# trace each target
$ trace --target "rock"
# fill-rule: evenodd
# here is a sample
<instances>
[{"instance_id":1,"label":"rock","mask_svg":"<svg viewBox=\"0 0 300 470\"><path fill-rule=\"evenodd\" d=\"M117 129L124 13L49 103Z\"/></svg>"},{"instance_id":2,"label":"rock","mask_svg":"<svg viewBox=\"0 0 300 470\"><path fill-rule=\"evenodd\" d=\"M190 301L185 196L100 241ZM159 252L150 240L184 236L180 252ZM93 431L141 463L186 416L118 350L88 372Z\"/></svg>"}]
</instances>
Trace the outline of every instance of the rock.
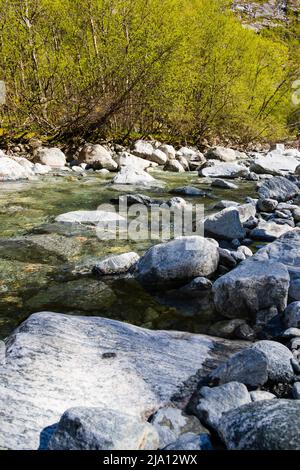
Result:
<instances>
[{"instance_id":1,"label":"rock","mask_svg":"<svg viewBox=\"0 0 300 470\"><path fill-rule=\"evenodd\" d=\"M300 337L300 329L295 327L289 327L282 335L282 337L286 339L292 339L296 337Z\"/></svg>"},{"instance_id":2,"label":"rock","mask_svg":"<svg viewBox=\"0 0 300 470\"><path fill-rule=\"evenodd\" d=\"M300 409L300 401L288 400L266 400L264 401L251 403L237 409L230 411L224 415L219 423L218 430L228 449L233 450L300 450L300 435L299 431Z\"/></svg>"},{"instance_id":3,"label":"rock","mask_svg":"<svg viewBox=\"0 0 300 470\"><path fill-rule=\"evenodd\" d=\"M240 204L234 201L224 200L222 200L220 201L214 205L214 209L222 209L220 210L231 207L236 207Z\"/></svg>"},{"instance_id":4,"label":"rock","mask_svg":"<svg viewBox=\"0 0 300 470\"><path fill-rule=\"evenodd\" d=\"M67 410L61 418L49 442L48 450L123 450L156 450L158 447L158 434L152 425L135 417L109 409L97 408L79 407Z\"/></svg>"},{"instance_id":5,"label":"rock","mask_svg":"<svg viewBox=\"0 0 300 470\"><path fill-rule=\"evenodd\" d=\"M0 258L30 263L49 264L55 264L67 261L79 255L83 245L74 237L66 237L55 234L45 234L43 235L29 235L21 237L7 238L0 239Z\"/></svg>"},{"instance_id":6,"label":"rock","mask_svg":"<svg viewBox=\"0 0 300 470\"><path fill-rule=\"evenodd\" d=\"M178 197L174 197L165 203L169 208L183 208L187 206L187 202L182 198Z\"/></svg>"},{"instance_id":7,"label":"rock","mask_svg":"<svg viewBox=\"0 0 300 470\"><path fill-rule=\"evenodd\" d=\"M300 382L298 382L293 385L292 395L293 394L294 399L299 400L300 403Z\"/></svg>"},{"instance_id":8,"label":"rock","mask_svg":"<svg viewBox=\"0 0 300 470\"><path fill-rule=\"evenodd\" d=\"M163 152L167 157L169 159L175 159L176 155L176 152L173 146L171 145L163 144L159 146L159 150Z\"/></svg>"},{"instance_id":9,"label":"rock","mask_svg":"<svg viewBox=\"0 0 300 470\"><path fill-rule=\"evenodd\" d=\"M181 163L179 161L175 160L168 160L164 168L165 171L176 172L184 172L185 170Z\"/></svg>"},{"instance_id":10,"label":"rock","mask_svg":"<svg viewBox=\"0 0 300 470\"><path fill-rule=\"evenodd\" d=\"M248 341L252 341L256 338L254 330L246 323L244 323L236 327L234 334L235 334L235 338Z\"/></svg>"},{"instance_id":11,"label":"rock","mask_svg":"<svg viewBox=\"0 0 300 470\"><path fill-rule=\"evenodd\" d=\"M140 258L140 256L134 252L128 252L130 253L119 254L121 255L110 256L104 259L95 265L93 269L93 273L101 276L106 275L113 275L125 273L129 271L138 261Z\"/></svg>"},{"instance_id":12,"label":"rock","mask_svg":"<svg viewBox=\"0 0 300 470\"><path fill-rule=\"evenodd\" d=\"M213 448L209 437L207 434L197 435L193 433L187 433L180 436L174 443L170 444L163 449L164 451L168 450L173 451L183 450L188 451L199 451L203 450L204 451L213 450Z\"/></svg>"},{"instance_id":13,"label":"rock","mask_svg":"<svg viewBox=\"0 0 300 470\"><path fill-rule=\"evenodd\" d=\"M85 171L82 167L74 165L73 167L72 165L72 171L75 173L82 175L86 172Z\"/></svg>"},{"instance_id":14,"label":"rock","mask_svg":"<svg viewBox=\"0 0 300 470\"><path fill-rule=\"evenodd\" d=\"M218 425L223 413L237 408L251 402L251 397L245 385L237 382L232 382L214 388L202 387L199 391L198 403L196 405L196 411L197 415L201 421L215 430L218 430Z\"/></svg>"},{"instance_id":15,"label":"rock","mask_svg":"<svg viewBox=\"0 0 300 470\"><path fill-rule=\"evenodd\" d=\"M300 166L299 164L295 170L295 175L296 175L300 176Z\"/></svg>"},{"instance_id":16,"label":"rock","mask_svg":"<svg viewBox=\"0 0 300 470\"><path fill-rule=\"evenodd\" d=\"M278 205L278 201L274 200L276 199L271 199L264 198L260 199L259 199L257 203L257 207L259 211L264 212L270 213L275 211L275 210Z\"/></svg>"},{"instance_id":17,"label":"rock","mask_svg":"<svg viewBox=\"0 0 300 470\"><path fill-rule=\"evenodd\" d=\"M146 172L142 170L136 169L130 166L123 166L114 178L113 181L114 184L127 185L127 184L136 185L152 185L155 183L155 179L151 175Z\"/></svg>"},{"instance_id":18,"label":"rock","mask_svg":"<svg viewBox=\"0 0 300 470\"><path fill-rule=\"evenodd\" d=\"M227 178L232 179L242 177L246 177L249 172L248 168L243 165L241 165L230 163L219 163L212 166L201 168L199 171L199 176L209 177L216 178Z\"/></svg>"},{"instance_id":19,"label":"rock","mask_svg":"<svg viewBox=\"0 0 300 470\"><path fill-rule=\"evenodd\" d=\"M263 184L258 187L258 193L260 198L267 199L273 199L279 202L284 202L289 200L293 198L298 195L300 191L298 187L294 183L283 177L274 177L263 182Z\"/></svg>"},{"instance_id":20,"label":"rock","mask_svg":"<svg viewBox=\"0 0 300 470\"><path fill-rule=\"evenodd\" d=\"M237 260L233 255L233 254L230 250L224 249L219 247L220 263L222 265L230 269L232 269L236 267L238 262Z\"/></svg>"},{"instance_id":21,"label":"rock","mask_svg":"<svg viewBox=\"0 0 300 470\"><path fill-rule=\"evenodd\" d=\"M250 170L258 174L269 174L274 176L281 175L285 173L289 173L294 174L296 168L299 164L299 160L291 156L286 156L279 154L272 153L265 156L261 155L256 157L254 161L251 165Z\"/></svg>"},{"instance_id":22,"label":"rock","mask_svg":"<svg viewBox=\"0 0 300 470\"><path fill-rule=\"evenodd\" d=\"M231 319L233 320L223 320L216 323L211 326L208 333L213 336L218 337L232 339L236 338L235 333L236 329L240 326L244 324L245 324L245 320L235 319Z\"/></svg>"},{"instance_id":23,"label":"rock","mask_svg":"<svg viewBox=\"0 0 300 470\"><path fill-rule=\"evenodd\" d=\"M203 190L190 186L186 186L184 187L176 188L170 191L171 193L191 197L195 196L204 197L206 196L206 192L203 191Z\"/></svg>"},{"instance_id":24,"label":"rock","mask_svg":"<svg viewBox=\"0 0 300 470\"><path fill-rule=\"evenodd\" d=\"M273 394L269 392L265 391L257 390L258 391L254 391L250 392L250 394L252 402L256 402L260 401L276 399L276 396Z\"/></svg>"},{"instance_id":25,"label":"rock","mask_svg":"<svg viewBox=\"0 0 300 470\"><path fill-rule=\"evenodd\" d=\"M36 155L36 159L37 159L36 163L40 163L44 165L46 165L52 168L61 168L65 166L66 164L66 159L65 155L60 149L56 148L42 148L42 147L37 150Z\"/></svg>"},{"instance_id":26,"label":"rock","mask_svg":"<svg viewBox=\"0 0 300 470\"><path fill-rule=\"evenodd\" d=\"M220 179L216 179L212 182L211 186L214 187L226 189L238 189L238 186L233 183Z\"/></svg>"},{"instance_id":27,"label":"rock","mask_svg":"<svg viewBox=\"0 0 300 470\"><path fill-rule=\"evenodd\" d=\"M218 245L214 240L208 239L198 236L192 236L190 237L182 237L166 243L156 245L150 248L139 261L136 268L136 275L139 282L148 287L154 287L159 288L179 284L183 284L196 277L209 276L215 272L217 268L219 260Z\"/></svg>"},{"instance_id":28,"label":"rock","mask_svg":"<svg viewBox=\"0 0 300 470\"><path fill-rule=\"evenodd\" d=\"M106 312L116 300L116 296L111 288L103 282L97 280L86 278L88 279L78 279L67 282L52 283L44 289L40 289L38 293L25 302L26 308L30 311L39 311L42 309L52 309L56 311L63 308L65 312L75 312L79 314L84 314L94 312L96 315L99 311Z\"/></svg>"},{"instance_id":29,"label":"rock","mask_svg":"<svg viewBox=\"0 0 300 470\"><path fill-rule=\"evenodd\" d=\"M256 207L255 205L251 203L246 203L248 204L244 204L237 206L237 209L239 213L240 222L243 224L247 222L250 219L254 219L256 214Z\"/></svg>"},{"instance_id":30,"label":"rock","mask_svg":"<svg viewBox=\"0 0 300 470\"><path fill-rule=\"evenodd\" d=\"M162 201L161 200L153 199L150 197L143 194L126 194L124 195L112 198L111 201L114 204L126 204L128 208L129 207L136 204L141 204L146 206L149 207L153 205L161 205Z\"/></svg>"},{"instance_id":31,"label":"rock","mask_svg":"<svg viewBox=\"0 0 300 470\"><path fill-rule=\"evenodd\" d=\"M209 431L204 427L196 417L187 415L180 409L172 407L168 407L159 409L151 420L151 423L156 430L159 436L159 448L161 449L176 441L182 434L191 433L198 435L205 434L209 435Z\"/></svg>"},{"instance_id":32,"label":"rock","mask_svg":"<svg viewBox=\"0 0 300 470\"><path fill-rule=\"evenodd\" d=\"M190 169L190 164L186 157L181 156L177 156L177 160L181 165L185 171L189 171ZM199 161L197 164L197 168L199 165Z\"/></svg>"},{"instance_id":33,"label":"rock","mask_svg":"<svg viewBox=\"0 0 300 470\"><path fill-rule=\"evenodd\" d=\"M215 147L208 150L205 155L205 158L209 160L210 159L215 159L224 162L230 162L235 161L237 157L236 153L233 149L221 147Z\"/></svg>"},{"instance_id":34,"label":"rock","mask_svg":"<svg viewBox=\"0 0 300 470\"><path fill-rule=\"evenodd\" d=\"M284 313L284 319L285 323L288 328L300 328L300 302L298 301L290 304L287 308Z\"/></svg>"},{"instance_id":35,"label":"rock","mask_svg":"<svg viewBox=\"0 0 300 470\"><path fill-rule=\"evenodd\" d=\"M212 282L208 279L204 277L198 277L194 279L191 282L184 286L179 289L179 294L192 298L202 297L206 293L211 291L212 287Z\"/></svg>"},{"instance_id":36,"label":"rock","mask_svg":"<svg viewBox=\"0 0 300 470\"><path fill-rule=\"evenodd\" d=\"M241 224L239 212L238 208L230 208L223 209L222 211L207 217L204 221L204 230L207 235L215 237L219 239L231 240L236 239L241 239L245 238L246 233Z\"/></svg>"},{"instance_id":37,"label":"rock","mask_svg":"<svg viewBox=\"0 0 300 470\"><path fill-rule=\"evenodd\" d=\"M139 140L135 142L133 150L133 154L137 156L142 158L147 159L151 158L152 155L154 151L154 149L153 145L149 142L143 140Z\"/></svg>"},{"instance_id":38,"label":"rock","mask_svg":"<svg viewBox=\"0 0 300 470\"><path fill-rule=\"evenodd\" d=\"M79 164L83 163L87 164L95 169L105 169L111 171L117 171L118 165L113 159L110 153L106 148L101 145L97 144L93 145L94 144L85 144L81 150L78 157L78 162Z\"/></svg>"},{"instance_id":39,"label":"rock","mask_svg":"<svg viewBox=\"0 0 300 470\"><path fill-rule=\"evenodd\" d=\"M253 256L240 264L237 268L221 277L213 284L214 301L218 312L228 318L253 318L258 311L275 306L280 313L286 309L290 278L287 268L283 264L273 261L257 261Z\"/></svg>"},{"instance_id":40,"label":"rock","mask_svg":"<svg viewBox=\"0 0 300 470\"><path fill-rule=\"evenodd\" d=\"M39 163L35 163L33 166L32 171L33 169L34 174L38 175L42 175L47 174L51 171L51 167L47 166L48 165L43 165Z\"/></svg>"},{"instance_id":41,"label":"rock","mask_svg":"<svg viewBox=\"0 0 300 470\"><path fill-rule=\"evenodd\" d=\"M0 159L0 181L13 181L21 179L27 179L34 174L31 168L27 168L21 165L13 159L3 156Z\"/></svg>"},{"instance_id":42,"label":"rock","mask_svg":"<svg viewBox=\"0 0 300 470\"><path fill-rule=\"evenodd\" d=\"M279 342L263 340L255 343L251 346L235 354L225 363L213 372L212 376L218 383L223 384L235 381L242 383L250 387L258 387L262 386L268 382L275 383L289 383L294 379L294 374L291 362L293 356L290 350Z\"/></svg>"},{"instance_id":43,"label":"rock","mask_svg":"<svg viewBox=\"0 0 300 470\"><path fill-rule=\"evenodd\" d=\"M128 167L133 169L136 171L144 171L151 166L151 162L142 158L132 155L131 154L126 152L122 152L115 157L115 159L121 170L123 166L124 167Z\"/></svg>"},{"instance_id":44,"label":"rock","mask_svg":"<svg viewBox=\"0 0 300 470\"><path fill-rule=\"evenodd\" d=\"M300 208L296 208L298 209L294 209L293 212L293 216L296 223L300 222Z\"/></svg>"},{"instance_id":45,"label":"rock","mask_svg":"<svg viewBox=\"0 0 300 470\"><path fill-rule=\"evenodd\" d=\"M261 219L258 224L257 227L250 231L250 237L254 240L259 240L264 241L271 242L279 238L284 234L294 229L286 224L281 225L274 222L267 222Z\"/></svg>"},{"instance_id":46,"label":"rock","mask_svg":"<svg viewBox=\"0 0 300 470\"><path fill-rule=\"evenodd\" d=\"M252 250L249 247L245 246L241 245L243 246L239 246L237 250L238 253L242 253L245 257L245 258L249 258L253 256Z\"/></svg>"},{"instance_id":47,"label":"rock","mask_svg":"<svg viewBox=\"0 0 300 470\"><path fill-rule=\"evenodd\" d=\"M186 333L146 330L124 323L96 317L78 317L45 312L32 315L8 338L6 345L6 364L0 366L0 412L1 416L0 441L0 449L36 449L40 446L44 448L49 427L58 422L63 413L71 407L85 406L110 409L122 415L125 409L127 414L146 419L161 407L168 406L173 399L182 408L197 388L197 383L231 354L242 347L241 343L215 339L205 336Z\"/></svg>"},{"instance_id":48,"label":"rock","mask_svg":"<svg viewBox=\"0 0 300 470\"><path fill-rule=\"evenodd\" d=\"M70 223L77 224L94 225L98 225L99 223L124 221L125 219L119 215L115 212L111 212L100 210L88 211L81 210L62 214L55 218L55 221L59 223Z\"/></svg>"}]
</instances>

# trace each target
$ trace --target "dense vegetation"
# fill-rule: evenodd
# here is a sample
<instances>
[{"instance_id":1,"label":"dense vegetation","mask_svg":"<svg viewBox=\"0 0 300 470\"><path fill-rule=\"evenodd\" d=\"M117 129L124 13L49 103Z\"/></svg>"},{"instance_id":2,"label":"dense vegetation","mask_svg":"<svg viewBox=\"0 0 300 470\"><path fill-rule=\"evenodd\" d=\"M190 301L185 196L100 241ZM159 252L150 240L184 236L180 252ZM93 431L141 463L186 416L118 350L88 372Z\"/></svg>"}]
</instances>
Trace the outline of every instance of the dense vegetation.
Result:
<instances>
[{"instance_id":1,"label":"dense vegetation","mask_svg":"<svg viewBox=\"0 0 300 470\"><path fill-rule=\"evenodd\" d=\"M0 79L5 80L7 88L7 104L0 107L1 131L35 133L57 139L79 138L92 139L103 137L116 139L137 135L150 135L179 141L184 136L192 143L217 136L245 142L257 139L286 137L289 132L287 125L291 120L291 82L295 80L300 49L298 40L283 33L258 34L243 27L230 8L231 2L226 0L0 0Z\"/></svg>"}]
</instances>

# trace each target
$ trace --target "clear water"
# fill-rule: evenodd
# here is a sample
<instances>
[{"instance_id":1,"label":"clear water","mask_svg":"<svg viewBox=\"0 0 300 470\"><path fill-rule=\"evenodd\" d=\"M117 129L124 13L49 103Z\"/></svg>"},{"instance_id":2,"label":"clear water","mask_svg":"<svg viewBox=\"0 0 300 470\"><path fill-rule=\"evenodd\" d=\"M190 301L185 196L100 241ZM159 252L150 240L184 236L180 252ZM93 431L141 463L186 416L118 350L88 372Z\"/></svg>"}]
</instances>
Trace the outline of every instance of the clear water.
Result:
<instances>
[{"instance_id":1,"label":"clear water","mask_svg":"<svg viewBox=\"0 0 300 470\"><path fill-rule=\"evenodd\" d=\"M217 321L206 299L201 301L183 302L173 294L155 297L146 292L138 283L131 279L106 279L100 282L91 275L90 265L94 265L92 261L108 254L135 251L141 254L154 242L148 241L137 242L129 241L99 241L94 232L85 228L69 229L53 222L56 215L75 210L93 210L103 203L108 203L112 197L122 194L138 192L166 201L173 196L168 192L173 188L186 185L192 185L204 190L208 190L210 185L194 173L175 174L156 170L153 175L163 183L161 187L153 189L126 187L115 188L110 184L111 176L105 177L93 173L83 177L71 174L60 176L45 176L33 181L0 184L0 338L6 337L19 323L32 313L47 310L72 314L104 316L151 328L177 329L196 332L206 332L209 325ZM1 249L5 238L22 237L29 234L52 237L68 244L65 259L49 259L34 248L21 249L12 245ZM255 196L255 184L238 181L239 190L222 190L214 188L212 194L215 200L206 197L184 198L191 201L205 204L206 212L210 213L214 204L221 199L228 199L243 203L245 196Z\"/></svg>"}]
</instances>

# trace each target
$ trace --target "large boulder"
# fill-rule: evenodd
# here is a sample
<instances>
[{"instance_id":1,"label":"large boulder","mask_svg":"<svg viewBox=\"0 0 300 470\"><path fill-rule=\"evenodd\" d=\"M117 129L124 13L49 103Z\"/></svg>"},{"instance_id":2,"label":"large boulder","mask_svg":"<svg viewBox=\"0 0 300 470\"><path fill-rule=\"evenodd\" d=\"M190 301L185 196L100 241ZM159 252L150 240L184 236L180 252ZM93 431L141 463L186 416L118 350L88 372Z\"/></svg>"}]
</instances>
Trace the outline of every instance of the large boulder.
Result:
<instances>
[{"instance_id":1,"label":"large boulder","mask_svg":"<svg viewBox=\"0 0 300 470\"><path fill-rule=\"evenodd\" d=\"M196 406L196 412L201 422L217 430L219 421L224 413L230 410L235 409L243 405L251 402L251 397L245 385L237 382L231 382L214 388L206 387L202 387L199 392L198 400Z\"/></svg>"},{"instance_id":2,"label":"large boulder","mask_svg":"<svg viewBox=\"0 0 300 470\"><path fill-rule=\"evenodd\" d=\"M300 190L297 185L290 181L286 178L282 177L273 177L275 178L268 179L258 186L258 193L260 198L271 199L277 200L279 202L284 202L289 200L293 198L299 194Z\"/></svg>"},{"instance_id":3,"label":"large boulder","mask_svg":"<svg viewBox=\"0 0 300 470\"><path fill-rule=\"evenodd\" d=\"M300 227L288 232L272 243L262 248L255 254L254 259L262 261L269 261L267 260L278 262L284 264L288 270L290 277L289 297L293 300L300 300Z\"/></svg>"},{"instance_id":4,"label":"large boulder","mask_svg":"<svg viewBox=\"0 0 300 470\"><path fill-rule=\"evenodd\" d=\"M0 159L0 181L12 181L22 179L27 179L34 174L31 168L26 167L19 162L14 159L3 156Z\"/></svg>"},{"instance_id":5,"label":"large boulder","mask_svg":"<svg viewBox=\"0 0 300 470\"><path fill-rule=\"evenodd\" d=\"M291 361L293 358L291 351L285 346L277 342L264 340L254 343L253 345L235 354L212 373L212 378L222 385L234 381L242 383L250 387L259 387L264 385L268 382L275 384L280 383L290 383L294 378L294 373Z\"/></svg>"},{"instance_id":6,"label":"large boulder","mask_svg":"<svg viewBox=\"0 0 300 470\"><path fill-rule=\"evenodd\" d=\"M163 288L177 284L182 285L196 277L212 275L217 270L219 259L218 244L214 240L208 239L198 236L192 236L190 237L182 237L166 243L156 245L150 248L139 261L136 268L136 276L139 281L147 287Z\"/></svg>"},{"instance_id":7,"label":"large boulder","mask_svg":"<svg viewBox=\"0 0 300 470\"><path fill-rule=\"evenodd\" d=\"M78 163L85 163L91 166L95 169L106 169L110 171L114 171L118 168L118 164L114 161L110 153L106 148L101 145L97 144L93 145L94 144L85 144L81 150L78 157Z\"/></svg>"},{"instance_id":8,"label":"large boulder","mask_svg":"<svg viewBox=\"0 0 300 470\"><path fill-rule=\"evenodd\" d=\"M137 156L142 158L149 159L150 159L154 151L154 149L153 145L149 142L143 140L139 140L135 142L134 147L132 153Z\"/></svg>"},{"instance_id":9,"label":"large boulder","mask_svg":"<svg viewBox=\"0 0 300 470\"><path fill-rule=\"evenodd\" d=\"M299 431L300 413L300 400L267 400L250 404L225 413L219 423L218 431L228 449L233 450L300 450L300 435Z\"/></svg>"},{"instance_id":10,"label":"large boulder","mask_svg":"<svg viewBox=\"0 0 300 470\"><path fill-rule=\"evenodd\" d=\"M213 286L214 299L215 305L219 313L228 318L254 318L257 312L273 307L277 308L279 312L284 312L287 305L288 294L290 282L290 278L288 270L283 264L275 261L258 261L254 256L244 261L236 268L218 279Z\"/></svg>"},{"instance_id":11,"label":"large boulder","mask_svg":"<svg viewBox=\"0 0 300 470\"><path fill-rule=\"evenodd\" d=\"M203 167L199 170L199 176L209 177L216 178L226 178L233 179L241 177L246 177L249 173L249 169L245 166L232 163L215 163L214 165Z\"/></svg>"},{"instance_id":12,"label":"large boulder","mask_svg":"<svg viewBox=\"0 0 300 470\"><path fill-rule=\"evenodd\" d=\"M40 163L48 166L52 168L61 168L65 166L66 164L66 158L64 153L58 148L44 148L42 147L37 150L36 155L36 163Z\"/></svg>"},{"instance_id":13,"label":"large boulder","mask_svg":"<svg viewBox=\"0 0 300 470\"><path fill-rule=\"evenodd\" d=\"M222 340L186 333L147 330L124 323L96 317L78 317L46 312L32 315L9 337L6 343L5 363L0 365L0 413L1 417L0 436L0 449L34 449L45 446L53 429L53 424L57 423L66 410L83 405L87 407L99 407L112 410L121 415L126 414L146 419L157 410L175 400L178 406L184 406L196 389L198 380L202 379L229 356L242 347L241 343Z\"/></svg>"},{"instance_id":14,"label":"large boulder","mask_svg":"<svg viewBox=\"0 0 300 470\"><path fill-rule=\"evenodd\" d=\"M149 174L145 171L129 166L122 166L120 170L114 178L113 181L114 184L125 185L140 185L145 186L143 185L150 186L155 183L155 179Z\"/></svg>"},{"instance_id":15,"label":"large boulder","mask_svg":"<svg viewBox=\"0 0 300 470\"><path fill-rule=\"evenodd\" d=\"M67 410L61 418L54 433L51 438L48 445L48 450L113 450L157 450L159 443L158 434L152 425L134 416L108 409L100 408L77 407Z\"/></svg>"},{"instance_id":16,"label":"large boulder","mask_svg":"<svg viewBox=\"0 0 300 470\"><path fill-rule=\"evenodd\" d=\"M168 159L175 159L176 155L176 151L174 147L171 145L166 144L162 144L159 146L159 150L162 151L166 155Z\"/></svg>"},{"instance_id":17,"label":"large boulder","mask_svg":"<svg viewBox=\"0 0 300 470\"><path fill-rule=\"evenodd\" d=\"M274 176L281 175L287 173L294 174L295 170L299 164L299 160L291 156L287 156L277 153L271 153L266 156L261 155L256 157L250 167L250 170L258 174L269 174Z\"/></svg>"},{"instance_id":18,"label":"large boulder","mask_svg":"<svg viewBox=\"0 0 300 470\"><path fill-rule=\"evenodd\" d=\"M231 240L236 239L242 239L246 237L246 232L243 227L241 223L240 216L238 208L233 207L229 207L217 213L207 217L204 221L204 230L207 235L215 237L219 239Z\"/></svg>"},{"instance_id":19,"label":"large boulder","mask_svg":"<svg viewBox=\"0 0 300 470\"><path fill-rule=\"evenodd\" d=\"M235 150L229 148L221 147L217 146L219 147L215 147L208 150L205 155L206 159L213 159L218 160L224 162L231 162L236 160L237 156Z\"/></svg>"},{"instance_id":20,"label":"large boulder","mask_svg":"<svg viewBox=\"0 0 300 470\"><path fill-rule=\"evenodd\" d=\"M258 240L270 242L274 241L280 237L284 234L293 230L293 228L287 224L280 225L273 221L268 222L260 218L258 225L251 231L249 236L254 240Z\"/></svg>"}]
</instances>

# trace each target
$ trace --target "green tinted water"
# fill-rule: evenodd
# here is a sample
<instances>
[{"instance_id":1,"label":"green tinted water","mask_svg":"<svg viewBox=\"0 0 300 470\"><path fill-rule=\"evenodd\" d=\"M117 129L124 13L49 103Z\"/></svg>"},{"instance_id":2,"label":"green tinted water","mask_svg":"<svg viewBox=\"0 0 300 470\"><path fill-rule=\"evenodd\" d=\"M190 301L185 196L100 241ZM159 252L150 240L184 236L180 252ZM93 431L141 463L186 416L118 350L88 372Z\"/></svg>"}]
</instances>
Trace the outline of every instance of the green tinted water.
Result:
<instances>
[{"instance_id":1,"label":"green tinted water","mask_svg":"<svg viewBox=\"0 0 300 470\"><path fill-rule=\"evenodd\" d=\"M175 298L172 294L167 297L154 298L132 279L106 279L101 282L92 277L90 267L96 259L108 254L135 251L142 254L154 241L101 241L95 236L95 232L84 227L71 227L54 223L55 216L67 212L77 210L95 210L100 204L108 203L112 197L122 194L138 192L163 200L171 199L170 190L178 186L192 185L204 190L209 189L209 184L199 179L195 173L174 174L155 170L154 175L161 183L160 187L152 189L125 187L114 188L110 183L111 178L93 174L82 177L72 175L58 176L46 176L33 181L0 184L0 337L6 337L18 323L34 312L46 310L75 314L104 316L151 328L177 329L200 332L205 331L215 318L207 299L183 303ZM253 183L238 182L239 190L224 190L214 189L212 193L216 200L206 197L184 198L192 202L203 203L208 214L218 199L228 199L243 203L245 196L255 196ZM58 253L56 257L48 257L36 247L28 246L3 245L3 239L28 235L36 237L48 237L47 242L55 243Z\"/></svg>"}]
</instances>

